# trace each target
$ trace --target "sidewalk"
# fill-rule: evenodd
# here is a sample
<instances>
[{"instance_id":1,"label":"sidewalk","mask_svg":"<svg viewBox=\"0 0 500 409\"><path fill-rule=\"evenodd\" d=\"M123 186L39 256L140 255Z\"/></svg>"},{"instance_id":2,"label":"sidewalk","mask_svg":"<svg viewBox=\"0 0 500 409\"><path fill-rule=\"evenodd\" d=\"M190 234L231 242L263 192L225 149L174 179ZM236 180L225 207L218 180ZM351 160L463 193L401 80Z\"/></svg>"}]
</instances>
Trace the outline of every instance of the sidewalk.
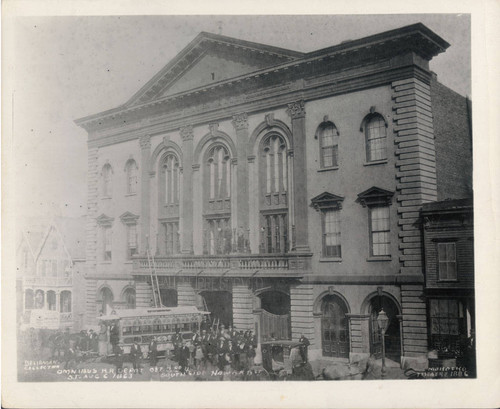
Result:
<instances>
[{"instance_id":1,"label":"sidewalk","mask_svg":"<svg viewBox=\"0 0 500 409\"><path fill-rule=\"evenodd\" d=\"M356 364L350 364L346 362L336 362L331 360L320 359L310 362L315 376L318 376L322 374L323 369L329 368L335 372L348 374L349 372L356 374L358 373ZM400 364L387 358L385 359L386 372L385 379L408 379L404 374L404 370L400 368ZM373 367L371 372L366 376L365 380L377 380L381 379L382 359L373 360ZM347 376L342 378L343 380L356 379L360 379L360 375L354 375L352 376Z\"/></svg>"}]
</instances>

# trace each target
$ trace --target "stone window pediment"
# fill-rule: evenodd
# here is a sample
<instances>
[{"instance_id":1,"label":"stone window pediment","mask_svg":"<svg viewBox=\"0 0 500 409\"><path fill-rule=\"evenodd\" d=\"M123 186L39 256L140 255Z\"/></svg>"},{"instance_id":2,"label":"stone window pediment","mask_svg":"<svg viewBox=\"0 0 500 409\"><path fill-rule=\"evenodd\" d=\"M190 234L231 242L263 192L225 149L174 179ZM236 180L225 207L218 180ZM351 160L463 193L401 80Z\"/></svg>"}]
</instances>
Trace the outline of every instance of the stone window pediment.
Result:
<instances>
[{"instance_id":1,"label":"stone window pediment","mask_svg":"<svg viewBox=\"0 0 500 409\"><path fill-rule=\"evenodd\" d=\"M311 206L317 210L328 209L342 209L342 203L345 198L328 192L325 192L311 199Z\"/></svg>"},{"instance_id":2,"label":"stone window pediment","mask_svg":"<svg viewBox=\"0 0 500 409\"><path fill-rule=\"evenodd\" d=\"M359 196L357 200L363 207L382 206L387 206L391 204L394 193L390 191L374 186L357 195Z\"/></svg>"},{"instance_id":3,"label":"stone window pediment","mask_svg":"<svg viewBox=\"0 0 500 409\"><path fill-rule=\"evenodd\" d=\"M101 214L100 216L96 218L96 221L99 226L104 227L111 227L112 223L113 225L114 218L108 216L104 214Z\"/></svg>"},{"instance_id":4,"label":"stone window pediment","mask_svg":"<svg viewBox=\"0 0 500 409\"><path fill-rule=\"evenodd\" d=\"M120 216L120 218L121 222L127 225L130 225L137 224L137 219L138 221L139 216L128 211L124 213Z\"/></svg>"}]
</instances>

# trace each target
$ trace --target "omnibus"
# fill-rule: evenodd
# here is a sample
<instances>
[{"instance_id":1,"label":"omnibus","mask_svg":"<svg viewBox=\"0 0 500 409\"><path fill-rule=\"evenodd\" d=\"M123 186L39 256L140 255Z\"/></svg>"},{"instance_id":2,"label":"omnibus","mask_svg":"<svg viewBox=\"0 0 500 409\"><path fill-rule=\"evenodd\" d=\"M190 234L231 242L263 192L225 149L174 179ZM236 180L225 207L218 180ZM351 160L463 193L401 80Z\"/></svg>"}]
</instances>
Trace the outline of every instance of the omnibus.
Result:
<instances>
[{"instance_id":1,"label":"omnibus","mask_svg":"<svg viewBox=\"0 0 500 409\"><path fill-rule=\"evenodd\" d=\"M148 346L152 339L156 336L158 353L159 356L163 355L168 356L168 352L173 349L172 337L178 330L184 340L191 340L194 332L199 330L204 315L210 314L210 312L202 311L198 310L195 306L182 306L180 307L144 308L130 309L121 309L113 310L109 315L98 317L102 324L109 326L113 322L117 321L119 332L119 346L122 347L124 355L130 353L130 347L136 341L138 342L144 355L146 355L149 350Z\"/></svg>"}]
</instances>

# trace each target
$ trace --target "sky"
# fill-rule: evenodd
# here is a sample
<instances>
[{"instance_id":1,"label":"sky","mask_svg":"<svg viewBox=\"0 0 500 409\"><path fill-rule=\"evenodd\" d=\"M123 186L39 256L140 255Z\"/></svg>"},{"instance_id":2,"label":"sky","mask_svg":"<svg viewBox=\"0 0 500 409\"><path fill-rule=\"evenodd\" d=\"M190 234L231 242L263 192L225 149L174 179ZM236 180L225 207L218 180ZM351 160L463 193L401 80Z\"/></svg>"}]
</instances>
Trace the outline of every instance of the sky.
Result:
<instances>
[{"instance_id":1,"label":"sky","mask_svg":"<svg viewBox=\"0 0 500 409\"><path fill-rule=\"evenodd\" d=\"M430 64L431 70L437 73L439 81L461 94L471 96L470 16L466 14L424 14L394 15L232 16L170 16L18 17L15 22L13 66L14 70L13 115L13 151L15 160L16 210L22 216L48 217L55 215L74 217L84 215L86 211L87 133L72 122L77 118L113 108L125 102L192 40L201 30L290 49L307 52L411 24L421 22L451 44L446 52L434 58Z\"/></svg>"}]
</instances>

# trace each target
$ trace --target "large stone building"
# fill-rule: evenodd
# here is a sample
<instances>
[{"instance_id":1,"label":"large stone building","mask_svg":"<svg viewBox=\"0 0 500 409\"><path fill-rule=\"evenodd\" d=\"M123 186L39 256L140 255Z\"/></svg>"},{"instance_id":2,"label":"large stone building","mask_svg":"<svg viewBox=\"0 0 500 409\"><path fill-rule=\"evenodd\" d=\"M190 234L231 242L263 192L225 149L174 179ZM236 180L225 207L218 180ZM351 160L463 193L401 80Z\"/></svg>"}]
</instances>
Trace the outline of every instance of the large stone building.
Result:
<instances>
[{"instance_id":1,"label":"large stone building","mask_svg":"<svg viewBox=\"0 0 500 409\"><path fill-rule=\"evenodd\" d=\"M147 249L154 255L163 305L195 305L210 310L217 321L243 329L256 329L261 340L273 337L298 339L302 333L311 340L310 357L349 359L380 352L381 344L375 320L382 307L390 317L386 343L389 356L398 361L414 360L428 352L428 341L420 221L421 204L439 199L444 186L447 198L470 192L470 150L461 163L447 156L457 154L448 144L470 144L469 128L460 126L454 138L440 139L433 101L435 92L444 106L450 98L429 70L429 61L450 45L420 23L308 53L303 53L207 33L201 33L124 105L75 121L88 132L87 321L90 325L108 308L154 305ZM460 118L466 118L458 103L447 108ZM437 158L447 162L441 173ZM449 115L440 107L443 120Z\"/></svg>"}]
</instances>

